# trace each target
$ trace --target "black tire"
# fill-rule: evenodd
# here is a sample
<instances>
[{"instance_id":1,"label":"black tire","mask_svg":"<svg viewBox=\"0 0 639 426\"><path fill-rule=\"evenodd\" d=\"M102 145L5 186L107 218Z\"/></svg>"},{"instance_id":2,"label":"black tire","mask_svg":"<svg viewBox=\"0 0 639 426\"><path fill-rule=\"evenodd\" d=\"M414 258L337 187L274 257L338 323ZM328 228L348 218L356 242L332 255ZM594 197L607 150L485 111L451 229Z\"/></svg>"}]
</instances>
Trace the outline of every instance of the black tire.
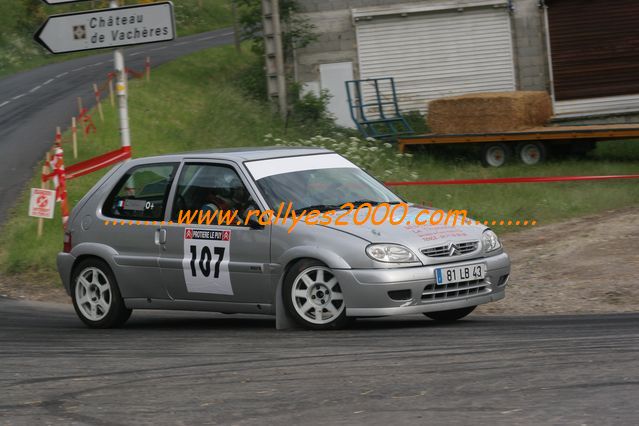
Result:
<instances>
[{"instance_id":1,"label":"black tire","mask_svg":"<svg viewBox=\"0 0 639 426\"><path fill-rule=\"evenodd\" d=\"M487 143L482 146L481 155L481 162L484 167L500 167L507 163L512 155L512 151L510 147L503 143Z\"/></svg>"},{"instance_id":2,"label":"black tire","mask_svg":"<svg viewBox=\"0 0 639 426\"><path fill-rule=\"evenodd\" d=\"M469 307L451 310L434 312L430 312L424 313L424 315L434 320L442 322L452 322L456 321L465 317L471 313L475 310L476 306Z\"/></svg>"},{"instance_id":3,"label":"black tire","mask_svg":"<svg viewBox=\"0 0 639 426\"><path fill-rule=\"evenodd\" d=\"M314 268L323 268L327 271L331 270L323 263L314 259L302 259L291 266L287 272L283 282L282 288L284 304L288 313L298 324L307 329L318 330L339 329L344 327L350 323L350 318L346 316L346 311L343 298L340 305L341 313L329 322L321 324L311 322L300 315L297 310L294 304L300 302L293 294L293 287L303 273ZM339 288L340 293L342 288Z\"/></svg>"},{"instance_id":4,"label":"black tire","mask_svg":"<svg viewBox=\"0 0 639 426\"><path fill-rule=\"evenodd\" d=\"M530 142L526 142L520 143L517 147L517 156L521 162L527 165L536 165L541 163L545 161L547 153L547 151L544 143L537 141Z\"/></svg>"},{"instance_id":5,"label":"black tire","mask_svg":"<svg viewBox=\"0 0 639 426\"><path fill-rule=\"evenodd\" d=\"M81 261L73 269L71 284L71 295L75 311L79 318L90 328L114 328L122 325L131 317L132 310L126 307L122 298L114 275L107 263L100 259L96 258L90 258ZM78 293L76 290L81 276L93 271L98 270L103 274L97 281L104 282L109 286L109 299L110 303L105 315L96 320L89 318L85 312L88 309L83 305L81 308L78 299ZM85 303L92 303L88 301Z\"/></svg>"}]
</instances>

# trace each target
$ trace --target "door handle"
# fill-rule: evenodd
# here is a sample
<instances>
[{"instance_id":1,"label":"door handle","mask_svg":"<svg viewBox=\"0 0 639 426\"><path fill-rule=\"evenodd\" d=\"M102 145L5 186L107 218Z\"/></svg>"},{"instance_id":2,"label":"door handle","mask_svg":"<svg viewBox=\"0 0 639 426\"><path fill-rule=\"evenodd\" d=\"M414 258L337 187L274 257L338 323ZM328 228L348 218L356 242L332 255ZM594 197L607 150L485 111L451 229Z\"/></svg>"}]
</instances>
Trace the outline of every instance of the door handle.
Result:
<instances>
[{"instance_id":1,"label":"door handle","mask_svg":"<svg viewBox=\"0 0 639 426\"><path fill-rule=\"evenodd\" d=\"M157 229L155 232L154 240L156 245L162 245L166 244L166 238L167 234L166 229Z\"/></svg>"}]
</instances>

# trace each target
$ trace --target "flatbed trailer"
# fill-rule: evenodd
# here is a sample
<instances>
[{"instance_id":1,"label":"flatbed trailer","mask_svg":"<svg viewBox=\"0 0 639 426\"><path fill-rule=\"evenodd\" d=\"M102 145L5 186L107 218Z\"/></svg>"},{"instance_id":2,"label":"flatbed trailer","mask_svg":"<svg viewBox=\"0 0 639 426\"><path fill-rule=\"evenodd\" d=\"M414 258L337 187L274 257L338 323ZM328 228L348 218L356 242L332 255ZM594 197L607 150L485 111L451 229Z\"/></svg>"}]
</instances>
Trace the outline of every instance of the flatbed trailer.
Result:
<instances>
[{"instance_id":1,"label":"flatbed trailer","mask_svg":"<svg viewBox=\"0 0 639 426\"><path fill-rule=\"evenodd\" d=\"M482 163L487 166L500 167L515 153L524 164L536 164L544 160L549 148L557 148L564 151L568 150L585 153L595 147L596 142L606 140L639 139L639 124L620 124L616 125L549 126L526 129L521 131L488 133L454 134L430 134L402 136L398 137L398 144L400 152L404 153L409 146L455 144L482 144Z\"/></svg>"}]
</instances>

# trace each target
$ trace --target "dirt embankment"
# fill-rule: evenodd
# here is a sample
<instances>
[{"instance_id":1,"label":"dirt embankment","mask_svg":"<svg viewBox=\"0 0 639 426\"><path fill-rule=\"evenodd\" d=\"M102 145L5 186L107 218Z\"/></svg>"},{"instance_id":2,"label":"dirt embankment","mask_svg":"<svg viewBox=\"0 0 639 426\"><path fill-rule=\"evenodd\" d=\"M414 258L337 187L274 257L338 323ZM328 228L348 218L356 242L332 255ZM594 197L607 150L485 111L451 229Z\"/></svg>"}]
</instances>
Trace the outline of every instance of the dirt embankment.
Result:
<instances>
[{"instance_id":1,"label":"dirt embankment","mask_svg":"<svg viewBox=\"0 0 639 426\"><path fill-rule=\"evenodd\" d=\"M506 298L499 302L480 307L476 313L516 315L523 314L639 312L639 209L624 209L533 228L520 232L504 235L502 240L512 260L512 271ZM59 284L50 283L29 275L0 277L0 295L44 301L69 303L69 298Z\"/></svg>"},{"instance_id":2,"label":"dirt embankment","mask_svg":"<svg viewBox=\"0 0 639 426\"><path fill-rule=\"evenodd\" d=\"M519 314L639 312L639 209L623 209L538 227L521 232L505 235L502 240L512 260L512 270L506 298L499 302L481 307L479 313Z\"/></svg>"}]
</instances>

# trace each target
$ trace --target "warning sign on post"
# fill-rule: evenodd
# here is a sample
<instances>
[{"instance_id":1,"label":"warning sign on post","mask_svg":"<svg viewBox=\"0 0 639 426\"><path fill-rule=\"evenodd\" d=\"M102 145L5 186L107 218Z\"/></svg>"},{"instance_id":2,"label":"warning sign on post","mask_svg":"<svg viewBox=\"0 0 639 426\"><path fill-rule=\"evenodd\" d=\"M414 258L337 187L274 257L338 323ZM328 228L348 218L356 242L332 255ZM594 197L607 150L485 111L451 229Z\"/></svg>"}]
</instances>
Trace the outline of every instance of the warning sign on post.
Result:
<instances>
[{"instance_id":1,"label":"warning sign on post","mask_svg":"<svg viewBox=\"0 0 639 426\"><path fill-rule=\"evenodd\" d=\"M29 216L40 218L52 219L54 217L55 197L55 191L46 189L32 188L29 207Z\"/></svg>"}]
</instances>

